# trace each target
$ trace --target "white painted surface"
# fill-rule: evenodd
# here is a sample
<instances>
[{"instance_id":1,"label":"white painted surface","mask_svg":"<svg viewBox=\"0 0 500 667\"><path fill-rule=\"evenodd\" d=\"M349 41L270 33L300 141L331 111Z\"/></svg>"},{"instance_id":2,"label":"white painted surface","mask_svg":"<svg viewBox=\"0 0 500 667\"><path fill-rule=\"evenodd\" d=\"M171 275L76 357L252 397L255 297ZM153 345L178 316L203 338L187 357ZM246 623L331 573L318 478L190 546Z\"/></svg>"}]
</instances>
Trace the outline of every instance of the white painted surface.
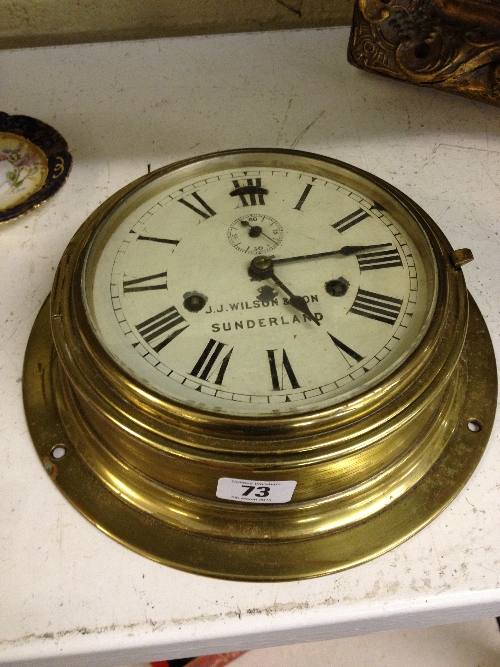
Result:
<instances>
[{"instance_id":1,"label":"white painted surface","mask_svg":"<svg viewBox=\"0 0 500 667\"><path fill-rule=\"evenodd\" d=\"M231 667L399 667L403 666L408 667L498 667L500 660L500 635L498 625L495 619L485 619L479 621L427 628L378 633L366 636L345 638L254 650L244 654L231 663Z\"/></svg>"},{"instance_id":2,"label":"white painted surface","mask_svg":"<svg viewBox=\"0 0 500 667\"><path fill-rule=\"evenodd\" d=\"M308 581L274 584L238 583L208 579L170 569L140 557L111 540L85 520L65 500L43 471L28 435L21 399L21 378L24 349L35 316L49 290L58 259L74 231L100 202L135 177L174 160L215 150L247 146L289 147L319 152L360 166L402 189L436 219L455 247L471 247L477 259L465 268L467 282L486 319L500 357L500 317L498 303L500 156L500 109L359 72L346 63L347 29L147 41L0 52L2 111L31 115L52 124L67 138L74 157L74 168L65 187L39 210L0 228L0 351L1 357L0 444L3 461L0 484L0 665L34 667L100 667L380 631L500 615L499 446L500 432L497 426L480 465L463 492L439 518L411 540L375 561L339 574Z\"/></svg>"}]
</instances>

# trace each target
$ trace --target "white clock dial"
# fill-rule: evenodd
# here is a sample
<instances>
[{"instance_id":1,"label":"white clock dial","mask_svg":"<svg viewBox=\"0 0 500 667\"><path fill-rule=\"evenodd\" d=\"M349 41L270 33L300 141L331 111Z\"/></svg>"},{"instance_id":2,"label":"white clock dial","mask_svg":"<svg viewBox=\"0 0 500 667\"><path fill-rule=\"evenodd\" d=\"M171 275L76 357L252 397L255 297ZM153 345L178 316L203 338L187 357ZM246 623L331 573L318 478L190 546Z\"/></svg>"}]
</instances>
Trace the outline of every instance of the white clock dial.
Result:
<instances>
[{"instance_id":1,"label":"white clock dial","mask_svg":"<svg viewBox=\"0 0 500 667\"><path fill-rule=\"evenodd\" d=\"M92 243L86 262L85 294L90 319L102 345L129 375L164 397L197 408L229 414L261 416L309 411L328 407L366 391L400 365L417 346L428 327L434 308L435 279L433 258L426 237L417 224L409 225L392 214L362 191L363 181L359 177L356 190L333 176L295 169L252 165L235 170L208 165L204 175L187 176L177 172L163 175L131 195L115 209ZM252 264L271 264L271 272L257 273Z\"/></svg>"}]
</instances>

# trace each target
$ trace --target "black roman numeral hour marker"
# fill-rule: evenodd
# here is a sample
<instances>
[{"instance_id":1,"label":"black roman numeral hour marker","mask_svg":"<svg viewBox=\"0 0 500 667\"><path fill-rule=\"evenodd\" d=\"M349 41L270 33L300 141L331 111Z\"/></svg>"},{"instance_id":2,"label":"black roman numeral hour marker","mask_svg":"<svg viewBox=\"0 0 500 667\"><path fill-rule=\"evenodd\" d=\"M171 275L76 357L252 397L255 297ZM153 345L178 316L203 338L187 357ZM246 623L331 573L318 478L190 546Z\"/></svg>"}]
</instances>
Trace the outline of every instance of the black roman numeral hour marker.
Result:
<instances>
[{"instance_id":1,"label":"black roman numeral hour marker","mask_svg":"<svg viewBox=\"0 0 500 667\"><path fill-rule=\"evenodd\" d=\"M148 319L136 326L137 331L147 343L152 343L151 347L158 353L168 344L189 326L174 306L169 308ZM181 326L184 322L187 326Z\"/></svg>"},{"instance_id":2,"label":"black roman numeral hour marker","mask_svg":"<svg viewBox=\"0 0 500 667\"><path fill-rule=\"evenodd\" d=\"M388 324L394 325L400 313L403 302L403 300L367 291L359 288L354 302L349 312L353 313Z\"/></svg>"},{"instance_id":3,"label":"black roman numeral hour marker","mask_svg":"<svg viewBox=\"0 0 500 667\"><path fill-rule=\"evenodd\" d=\"M180 198L177 200L202 217L202 218L207 219L216 215L216 213L201 197L197 192L193 192L190 196L195 199L197 203L203 207L203 210L197 207L197 206L186 199Z\"/></svg>"},{"instance_id":4,"label":"black roman numeral hour marker","mask_svg":"<svg viewBox=\"0 0 500 667\"><path fill-rule=\"evenodd\" d=\"M361 207L354 212L343 218L337 222L332 224L331 226L341 233L345 232L347 230L370 216L370 214L364 211Z\"/></svg>"},{"instance_id":5,"label":"black roman numeral hour marker","mask_svg":"<svg viewBox=\"0 0 500 667\"><path fill-rule=\"evenodd\" d=\"M313 186L312 184L307 184L299 200L294 208L297 210L301 210L302 206L303 205Z\"/></svg>"},{"instance_id":6,"label":"black roman numeral hour marker","mask_svg":"<svg viewBox=\"0 0 500 667\"><path fill-rule=\"evenodd\" d=\"M161 273L134 279L127 280L123 280L123 293L147 291L152 290L167 289L167 271Z\"/></svg>"},{"instance_id":7,"label":"black roman numeral hour marker","mask_svg":"<svg viewBox=\"0 0 500 667\"><path fill-rule=\"evenodd\" d=\"M360 271L365 271L399 266L403 266L398 250L395 248L386 250L380 249L380 250L365 252L361 252L356 254L359 263Z\"/></svg>"},{"instance_id":8,"label":"black roman numeral hour marker","mask_svg":"<svg viewBox=\"0 0 500 667\"><path fill-rule=\"evenodd\" d=\"M296 389L300 387L285 350L282 350L281 372L279 372L275 354L276 350L267 350L269 364L273 390L279 391L284 389L284 376L287 376L292 388Z\"/></svg>"},{"instance_id":9,"label":"black roman numeral hour marker","mask_svg":"<svg viewBox=\"0 0 500 667\"><path fill-rule=\"evenodd\" d=\"M342 355L347 361L350 364L349 358L347 360L345 355L347 355L354 360L354 361L358 363L363 360L362 356L350 348L344 343L338 339L328 332L327 332L333 342Z\"/></svg>"},{"instance_id":10,"label":"black roman numeral hour marker","mask_svg":"<svg viewBox=\"0 0 500 667\"><path fill-rule=\"evenodd\" d=\"M246 184L242 184L237 180L233 180L234 190L229 193L232 197L239 196L242 206L257 205L265 205L264 196L268 194L268 190L261 186L261 178L255 178L257 179L248 178Z\"/></svg>"},{"instance_id":11,"label":"black roman numeral hour marker","mask_svg":"<svg viewBox=\"0 0 500 667\"><path fill-rule=\"evenodd\" d=\"M173 245L177 245L179 242L179 240L175 240L156 237L152 237L139 235L137 240L142 240L155 242L168 244Z\"/></svg>"},{"instance_id":12,"label":"black roman numeral hour marker","mask_svg":"<svg viewBox=\"0 0 500 667\"><path fill-rule=\"evenodd\" d=\"M200 357L191 371L189 375L211 382L210 378L217 370L217 375L212 384L221 385L232 353L234 348L232 348L222 357L222 353L227 344L218 342L211 338L203 351Z\"/></svg>"}]
</instances>

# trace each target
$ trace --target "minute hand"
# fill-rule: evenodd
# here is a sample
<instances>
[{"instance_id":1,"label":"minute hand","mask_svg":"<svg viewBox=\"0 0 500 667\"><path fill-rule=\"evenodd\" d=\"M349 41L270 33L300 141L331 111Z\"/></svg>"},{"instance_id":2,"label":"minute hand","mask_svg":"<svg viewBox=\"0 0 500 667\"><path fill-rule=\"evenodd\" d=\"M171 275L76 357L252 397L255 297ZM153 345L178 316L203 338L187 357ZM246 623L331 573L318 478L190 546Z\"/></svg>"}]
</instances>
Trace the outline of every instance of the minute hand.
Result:
<instances>
[{"instance_id":1,"label":"minute hand","mask_svg":"<svg viewBox=\"0 0 500 667\"><path fill-rule=\"evenodd\" d=\"M387 243L382 244L361 246L345 246L337 250L320 253L283 258L273 259L273 263L274 265L310 259L339 255L347 256L356 254L359 252L390 246L393 244Z\"/></svg>"}]
</instances>

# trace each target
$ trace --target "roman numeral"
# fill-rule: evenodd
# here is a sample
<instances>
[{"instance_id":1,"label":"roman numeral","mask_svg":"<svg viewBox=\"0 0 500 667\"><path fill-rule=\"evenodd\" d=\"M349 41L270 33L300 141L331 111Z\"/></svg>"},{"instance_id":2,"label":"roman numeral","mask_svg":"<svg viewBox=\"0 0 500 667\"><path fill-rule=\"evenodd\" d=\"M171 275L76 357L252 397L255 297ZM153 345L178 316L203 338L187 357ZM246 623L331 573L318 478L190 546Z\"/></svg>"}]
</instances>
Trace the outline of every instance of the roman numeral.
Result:
<instances>
[{"instance_id":1,"label":"roman numeral","mask_svg":"<svg viewBox=\"0 0 500 667\"><path fill-rule=\"evenodd\" d=\"M168 344L189 326L174 306L169 308L148 319L136 326L137 331L147 343L152 343L151 347L158 353ZM186 326L180 327L184 322Z\"/></svg>"},{"instance_id":2,"label":"roman numeral","mask_svg":"<svg viewBox=\"0 0 500 667\"><path fill-rule=\"evenodd\" d=\"M300 387L285 350L282 350L281 370L279 372L275 353L278 350L267 350L269 364L273 390L284 390L284 377L287 376L292 388L296 389Z\"/></svg>"},{"instance_id":3,"label":"roman numeral","mask_svg":"<svg viewBox=\"0 0 500 667\"><path fill-rule=\"evenodd\" d=\"M250 178L251 179L246 179L247 183L242 185L241 186L239 180L233 180L234 190L229 193L232 197L239 196L242 206L257 205L265 205L264 196L268 194L268 190L261 186L261 178L256 178L254 183L254 179Z\"/></svg>"},{"instance_id":4,"label":"roman numeral","mask_svg":"<svg viewBox=\"0 0 500 667\"><path fill-rule=\"evenodd\" d=\"M354 212L343 218L337 222L332 224L331 226L341 233L345 232L348 229L357 224L366 218L370 217L369 213L360 208Z\"/></svg>"},{"instance_id":5,"label":"roman numeral","mask_svg":"<svg viewBox=\"0 0 500 667\"><path fill-rule=\"evenodd\" d=\"M362 361L363 357L359 354L350 348L344 343L338 339L328 332L327 332L331 339L346 361L351 365L350 361L346 357L347 354L351 358L358 363Z\"/></svg>"},{"instance_id":6,"label":"roman numeral","mask_svg":"<svg viewBox=\"0 0 500 667\"><path fill-rule=\"evenodd\" d=\"M123 293L147 291L152 290L167 289L167 271L161 273L143 277L129 280L123 280Z\"/></svg>"},{"instance_id":7,"label":"roman numeral","mask_svg":"<svg viewBox=\"0 0 500 667\"><path fill-rule=\"evenodd\" d=\"M175 240L156 237L152 237L139 235L137 238L140 240L155 242L176 245L179 243L179 240Z\"/></svg>"},{"instance_id":8,"label":"roman numeral","mask_svg":"<svg viewBox=\"0 0 500 667\"><path fill-rule=\"evenodd\" d=\"M380 250L365 252L361 252L356 254L358 261L360 271L365 271L398 266L403 266L398 250L395 248L387 250Z\"/></svg>"},{"instance_id":9,"label":"roman numeral","mask_svg":"<svg viewBox=\"0 0 500 667\"><path fill-rule=\"evenodd\" d=\"M307 184L297 204L294 208L297 210L301 210L302 206L310 192L313 186L312 184Z\"/></svg>"},{"instance_id":10,"label":"roman numeral","mask_svg":"<svg viewBox=\"0 0 500 667\"><path fill-rule=\"evenodd\" d=\"M403 300L367 291L359 288L354 302L349 312L353 313L388 324L394 325L400 313L403 302Z\"/></svg>"},{"instance_id":11,"label":"roman numeral","mask_svg":"<svg viewBox=\"0 0 500 667\"><path fill-rule=\"evenodd\" d=\"M200 357L189 374L200 379L212 382L210 378L217 370L217 375L212 384L221 385L232 353L234 348L230 349L223 357L222 352L227 345L219 342L211 338L203 351Z\"/></svg>"},{"instance_id":12,"label":"roman numeral","mask_svg":"<svg viewBox=\"0 0 500 667\"><path fill-rule=\"evenodd\" d=\"M203 210L199 208L195 205L186 199L180 198L177 200L202 217L202 218L207 219L216 215L216 213L201 197L197 192L193 192L190 196L199 204L203 207Z\"/></svg>"}]
</instances>

